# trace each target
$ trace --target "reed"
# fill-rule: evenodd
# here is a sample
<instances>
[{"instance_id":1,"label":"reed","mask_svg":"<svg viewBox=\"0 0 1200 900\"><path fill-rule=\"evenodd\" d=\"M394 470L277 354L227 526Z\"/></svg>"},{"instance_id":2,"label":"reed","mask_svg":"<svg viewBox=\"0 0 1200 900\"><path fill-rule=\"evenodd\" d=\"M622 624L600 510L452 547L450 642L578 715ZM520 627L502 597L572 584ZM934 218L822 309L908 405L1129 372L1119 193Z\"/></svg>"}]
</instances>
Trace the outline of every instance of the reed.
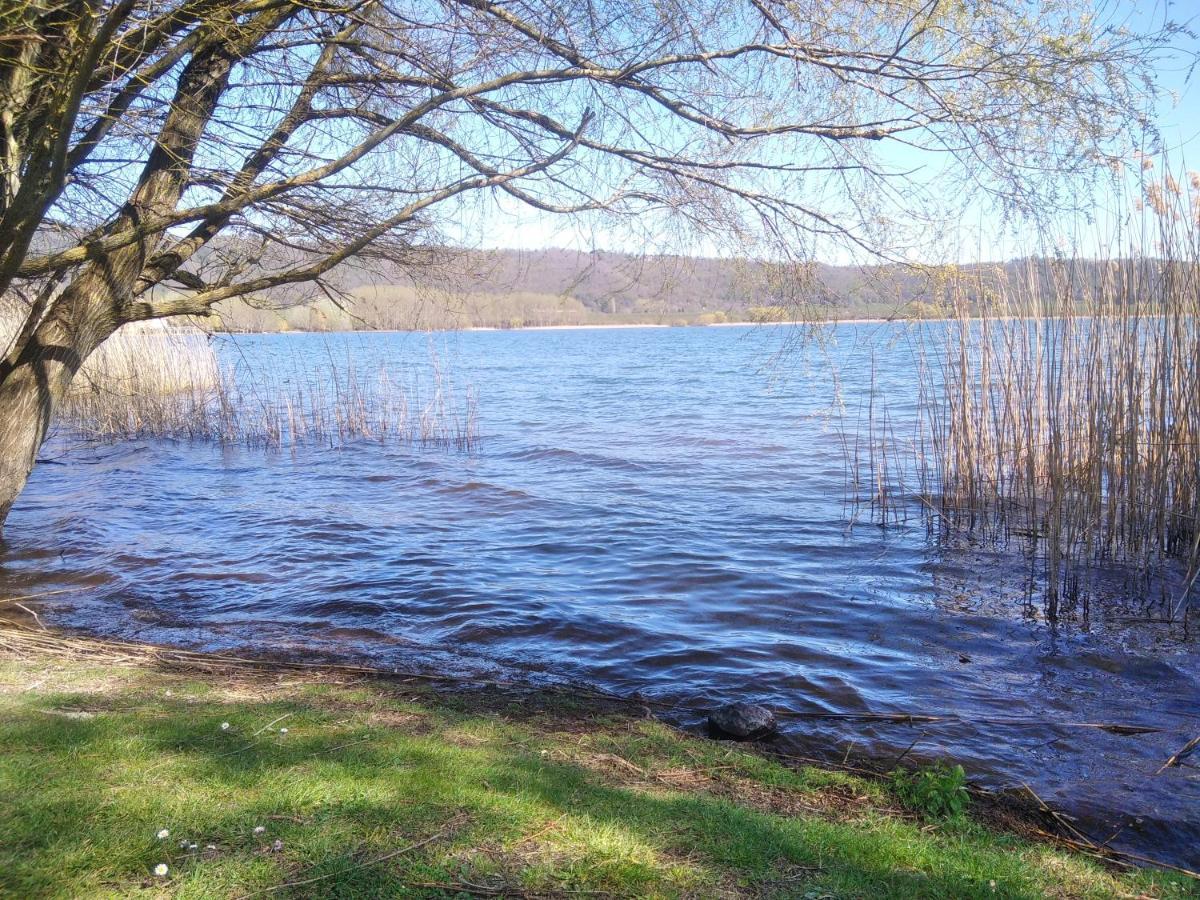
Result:
<instances>
[{"instance_id":1,"label":"reed","mask_svg":"<svg viewBox=\"0 0 1200 900\"><path fill-rule=\"evenodd\" d=\"M276 448L316 445L335 446L359 439L471 450L478 441L477 401L473 389L457 390L431 344L429 385L414 376L405 378L381 363L364 370L351 355L337 359L328 343L317 361L295 353L256 359L241 358L236 366L221 361L208 334L193 326L174 326L153 322L123 328L86 361L57 415L57 428L69 435L99 441L159 438ZM0 316L0 346L15 327L15 319Z\"/></svg>"},{"instance_id":2,"label":"reed","mask_svg":"<svg viewBox=\"0 0 1200 900\"><path fill-rule=\"evenodd\" d=\"M888 421L873 407L867 425L868 459L855 452L851 482L860 500L869 496L877 521L896 517L879 498L904 491L902 477L919 483L918 499L930 522L943 531L1018 543L1038 571L1047 619L1087 613L1099 579L1117 571L1145 614L1171 621L1184 621L1200 567L1200 294L1200 176L1193 175L1191 192L1169 176L1148 186L1141 210L1143 226L1132 246L1108 260L1066 259L1032 261L1021 268L950 276L943 292L949 318L915 325L920 387L913 441L898 447Z\"/></svg>"},{"instance_id":3,"label":"reed","mask_svg":"<svg viewBox=\"0 0 1200 900\"><path fill-rule=\"evenodd\" d=\"M222 387L222 370L206 335L195 327L173 327L155 321L126 327L117 332L85 362L58 414L59 425L92 437L115 439L173 433L180 422L197 417L210 396Z\"/></svg>"},{"instance_id":4,"label":"reed","mask_svg":"<svg viewBox=\"0 0 1200 900\"><path fill-rule=\"evenodd\" d=\"M876 347L870 347L869 376L865 398L859 398L856 419L852 426L848 423L845 404L841 399L840 381L838 407L842 413L842 420L837 430L847 474L847 505L851 527L863 516L882 526L905 524L908 520L910 510L904 501L909 495L913 467L912 448L897 433L893 415L884 392L878 383L879 359Z\"/></svg>"}]
</instances>

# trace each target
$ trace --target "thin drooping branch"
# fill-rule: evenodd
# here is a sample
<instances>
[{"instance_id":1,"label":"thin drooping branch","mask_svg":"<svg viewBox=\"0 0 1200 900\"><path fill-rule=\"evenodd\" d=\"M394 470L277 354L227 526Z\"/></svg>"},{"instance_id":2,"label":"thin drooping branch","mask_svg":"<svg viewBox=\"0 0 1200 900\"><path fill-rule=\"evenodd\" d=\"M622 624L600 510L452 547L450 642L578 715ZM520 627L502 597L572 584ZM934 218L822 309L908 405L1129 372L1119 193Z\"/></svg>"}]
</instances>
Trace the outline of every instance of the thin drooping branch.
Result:
<instances>
[{"instance_id":1,"label":"thin drooping branch","mask_svg":"<svg viewBox=\"0 0 1200 900\"><path fill-rule=\"evenodd\" d=\"M502 185L547 170L574 150L591 117L586 111L574 138L548 157L520 168L459 181L404 207L392 216L377 223L340 247L335 251L305 265L242 282L202 291L189 297L171 297L164 300L140 300L130 304L126 314L130 321L183 314L206 315L211 306L224 300L288 284L313 281L368 247L380 237L413 220L422 210L462 193Z\"/></svg>"},{"instance_id":2,"label":"thin drooping branch","mask_svg":"<svg viewBox=\"0 0 1200 900\"><path fill-rule=\"evenodd\" d=\"M503 202L656 238L660 233L739 243L743 251L785 263L832 247L862 258L902 257L906 239L983 197L1014 211L1052 211L1085 197L1089 180L1146 143L1147 72L1181 30L1169 23L1141 34L1100 18L1089 0L1029 6L982 0L969 11L933 0L901 4L856 0L697 0L550 2L503 0L29 0L5 19L0 39L0 298L22 316L0 368L0 523L24 483L57 404L86 355L128 321L207 312L220 301L249 295L266 304L307 281L338 298L337 268L359 259L396 267L437 252L441 224L462 222L467 203Z\"/></svg>"}]
</instances>

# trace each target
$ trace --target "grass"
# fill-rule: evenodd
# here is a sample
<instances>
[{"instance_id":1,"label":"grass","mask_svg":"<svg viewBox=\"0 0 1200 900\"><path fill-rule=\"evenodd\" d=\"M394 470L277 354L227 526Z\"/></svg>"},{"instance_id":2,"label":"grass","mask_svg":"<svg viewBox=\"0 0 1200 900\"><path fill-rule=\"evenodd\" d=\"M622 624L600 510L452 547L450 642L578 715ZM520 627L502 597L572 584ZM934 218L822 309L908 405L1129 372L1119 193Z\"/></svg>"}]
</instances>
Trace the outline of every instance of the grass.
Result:
<instances>
[{"instance_id":1,"label":"grass","mask_svg":"<svg viewBox=\"0 0 1200 900\"><path fill-rule=\"evenodd\" d=\"M905 811L883 782L816 768L791 768L737 746L691 737L622 707L578 702L565 694L478 688L447 693L426 682L314 671L171 668L150 654L53 654L24 651L0 631L0 734L0 895L19 897L157 896L434 897L1065 897L1200 896L1194 881L1148 869L1122 873L1068 852L986 827L966 816L931 822Z\"/></svg>"}]
</instances>

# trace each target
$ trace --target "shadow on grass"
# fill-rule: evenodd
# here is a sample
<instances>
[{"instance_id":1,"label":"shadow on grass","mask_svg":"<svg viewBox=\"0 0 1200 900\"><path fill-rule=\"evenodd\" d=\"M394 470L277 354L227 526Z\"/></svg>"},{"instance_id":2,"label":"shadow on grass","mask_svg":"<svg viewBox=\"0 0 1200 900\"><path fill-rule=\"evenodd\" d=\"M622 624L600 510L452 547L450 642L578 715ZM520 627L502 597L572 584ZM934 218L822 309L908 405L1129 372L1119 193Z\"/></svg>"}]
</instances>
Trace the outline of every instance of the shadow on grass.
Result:
<instances>
[{"instance_id":1,"label":"shadow on grass","mask_svg":"<svg viewBox=\"0 0 1200 900\"><path fill-rule=\"evenodd\" d=\"M108 690L5 698L0 731L0 892L23 897L127 892L154 883L153 866L169 864L168 888L185 896L233 896L297 881L295 896L452 896L446 885L487 885L514 895L597 890L622 895L888 896L893 897L1042 896L1065 876L1103 889L1111 876L1074 861L1041 868L1041 847L1013 853L1011 841L970 825L931 831L870 809L858 818L774 814L705 791L623 781L546 750L589 724L586 716L559 721L536 704L461 695L452 705L380 682L365 689L319 686L285 698L231 699L201 682L166 679L180 694L167 697L160 676L143 672ZM617 741L639 726L605 713L600 717ZM438 839L380 864L371 860L433 836Z\"/></svg>"}]
</instances>

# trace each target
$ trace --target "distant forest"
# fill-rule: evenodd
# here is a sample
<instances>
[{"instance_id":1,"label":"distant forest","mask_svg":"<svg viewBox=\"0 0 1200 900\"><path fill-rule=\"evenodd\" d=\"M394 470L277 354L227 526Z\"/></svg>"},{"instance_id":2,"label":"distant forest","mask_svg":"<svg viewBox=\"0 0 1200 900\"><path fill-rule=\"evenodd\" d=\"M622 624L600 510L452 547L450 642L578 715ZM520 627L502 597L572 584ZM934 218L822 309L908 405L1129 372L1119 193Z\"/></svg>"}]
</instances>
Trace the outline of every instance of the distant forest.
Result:
<instances>
[{"instance_id":1,"label":"distant forest","mask_svg":"<svg viewBox=\"0 0 1200 900\"><path fill-rule=\"evenodd\" d=\"M951 314L954 294L974 312L987 311L990 297L1018 293L1039 281L1044 295L1077 290L1113 263L1072 263L1070 272L1044 259L968 265L954 270L893 265L785 267L747 260L635 255L553 249L534 251L471 251L438 249L408 269L380 260L361 260L343 270L328 288L284 291L219 306L220 328L232 331L332 331L374 329L419 330L622 324L700 325L733 322L890 318L932 318Z\"/></svg>"}]
</instances>

